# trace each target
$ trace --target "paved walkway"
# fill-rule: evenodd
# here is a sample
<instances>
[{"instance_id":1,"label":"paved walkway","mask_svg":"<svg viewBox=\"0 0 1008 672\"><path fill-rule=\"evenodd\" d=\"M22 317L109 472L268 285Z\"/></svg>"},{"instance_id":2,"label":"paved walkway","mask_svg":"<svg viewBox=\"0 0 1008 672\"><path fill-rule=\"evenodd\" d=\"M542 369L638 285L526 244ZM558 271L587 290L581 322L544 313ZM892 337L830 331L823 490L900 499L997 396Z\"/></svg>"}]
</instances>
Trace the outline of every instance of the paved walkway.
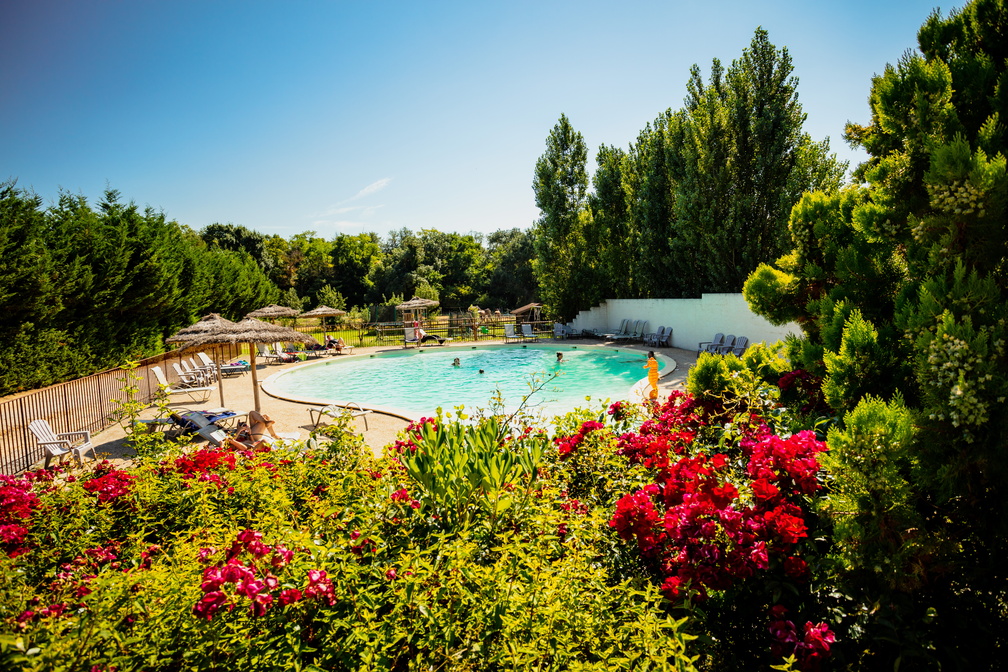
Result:
<instances>
[{"instance_id":1,"label":"paved walkway","mask_svg":"<svg viewBox=\"0 0 1008 672\"><path fill-rule=\"evenodd\" d=\"M312 428L308 411L309 405L279 399L260 392L262 411L276 421L277 432L298 432L301 438L307 438ZM355 431L363 435L367 443L377 456L381 455L382 449L395 441L396 434L407 426L407 421L391 415L373 413L368 416L368 430L362 417L353 420ZM664 399L672 389L682 389L689 369L696 361L695 352L673 348L659 348L658 352L676 361L677 367L659 380L659 396ZM133 454L125 443L125 431L116 425L92 436L96 451L100 457L104 455L114 462L128 463ZM221 382L226 406L237 411L244 412L254 407L251 374L224 378ZM180 402L170 404L172 408L211 408L221 406L219 394L216 390L206 403ZM260 361L256 371L260 381L273 374L301 363L265 365ZM352 357L401 348L356 348L353 354L340 357ZM623 349L636 349L645 354L647 347L619 345ZM155 417L154 409L148 409L140 416L145 419ZM584 341L576 339L570 343L598 344L598 341ZM465 347L471 347L472 343L464 343Z\"/></svg>"}]
</instances>

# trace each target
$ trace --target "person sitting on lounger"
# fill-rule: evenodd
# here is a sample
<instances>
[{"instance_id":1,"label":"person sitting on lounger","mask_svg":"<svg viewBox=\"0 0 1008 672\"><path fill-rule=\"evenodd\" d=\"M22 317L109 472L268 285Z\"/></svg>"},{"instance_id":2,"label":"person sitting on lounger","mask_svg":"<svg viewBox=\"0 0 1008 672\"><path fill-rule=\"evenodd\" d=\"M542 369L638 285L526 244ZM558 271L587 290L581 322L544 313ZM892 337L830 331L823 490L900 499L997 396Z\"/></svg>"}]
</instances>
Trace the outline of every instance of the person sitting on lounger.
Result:
<instances>
[{"instance_id":1,"label":"person sitting on lounger","mask_svg":"<svg viewBox=\"0 0 1008 672\"><path fill-rule=\"evenodd\" d=\"M325 347L328 350L335 350L336 354L341 354L343 349L347 346L343 338L334 339L330 336L327 336Z\"/></svg>"},{"instance_id":2,"label":"person sitting on lounger","mask_svg":"<svg viewBox=\"0 0 1008 672\"><path fill-rule=\"evenodd\" d=\"M428 340L437 340L439 344L443 344L444 338L427 334L418 321L414 321L414 337L418 344L421 344Z\"/></svg>"},{"instance_id":3,"label":"person sitting on lounger","mask_svg":"<svg viewBox=\"0 0 1008 672\"><path fill-rule=\"evenodd\" d=\"M274 428L275 421L257 411L253 410L248 413L248 423L243 423L235 437L228 437L227 442L231 448L239 450L251 449L255 450L268 443L266 436L267 432L273 439L280 439Z\"/></svg>"}]
</instances>

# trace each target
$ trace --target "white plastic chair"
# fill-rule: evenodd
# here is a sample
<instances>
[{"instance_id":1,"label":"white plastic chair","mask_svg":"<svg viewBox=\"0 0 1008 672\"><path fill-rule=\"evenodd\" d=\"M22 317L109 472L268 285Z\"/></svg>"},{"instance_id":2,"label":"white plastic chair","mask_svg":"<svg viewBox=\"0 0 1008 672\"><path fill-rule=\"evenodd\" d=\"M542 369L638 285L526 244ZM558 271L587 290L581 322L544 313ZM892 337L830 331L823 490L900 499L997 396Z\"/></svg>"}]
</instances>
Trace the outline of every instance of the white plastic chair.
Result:
<instances>
[{"instance_id":1,"label":"white plastic chair","mask_svg":"<svg viewBox=\"0 0 1008 672\"><path fill-rule=\"evenodd\" d=\"M91 440L89 431L75 431L56 434L45 419L39 419L31 422L28 427L38 441L38 445L46 450L45 468L49 467L51 460L55 457L60 458L71 453L79 465L83 465L83 457L86 452L91 451L92 459L97 460Z\"/></svg>"},{"instance_id":2,"label":"white plastic chair","mask_svg":"<svg viewBox=\"0 0 1008 672\"><path fill-rule=\"evenodd\" d=\"M308 408L313 424L316 429L323 416L327 416L333 418L337 418L345 413L349 412L351 418L363 417L365 424L365 431L369 430L367 416L373 412L371 409L363 409L357 402L350 402L343 406L332 404L319 408Z\"/></svg>"}]
</instances>

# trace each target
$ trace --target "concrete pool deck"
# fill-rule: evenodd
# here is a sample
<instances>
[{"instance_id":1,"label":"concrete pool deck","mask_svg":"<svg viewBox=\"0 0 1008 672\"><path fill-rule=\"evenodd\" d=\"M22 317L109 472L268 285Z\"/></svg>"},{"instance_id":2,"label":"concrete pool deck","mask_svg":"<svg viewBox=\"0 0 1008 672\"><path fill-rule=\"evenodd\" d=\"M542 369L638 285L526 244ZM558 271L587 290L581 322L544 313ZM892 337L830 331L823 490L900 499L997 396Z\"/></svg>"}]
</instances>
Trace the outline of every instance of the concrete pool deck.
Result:
<instances>
[{"instance_id":1,"label":"concrete pool deck","mask_svg":"<svg viewBox=\"0 0 1008 672\"><path fill-rule=\"evenodd\" d=\"M280 399L260 392L262 411L276 421L277 432L298 433L302 439L306 439L312 429L308 409L313 405ZM408 421L394 415L376 412L367 416L368 428L365 432L364 418L354 418L353 423L354 430L361 434L376 456L380 456L384 447L394 442L397 434L408 425ZM696 361L696 352L674 348L659 348L655 351L675 361L677 366L659 380L659 397L664 400L673 389L682 389L688 371ZM120 426L114 425L91 437L98 457L104 456L116 463L128 464L133 454L125 442L125 432ZM224 378L216 384L222 385L227 408L240 412L246 412L254 407L253 392L250 373ZM261 381L274 374L303 364L302 362L266 365L259 359L257 372ZM198 408L217 407L221 404L216 390L207 403L173 402L171 408ZM401 347L354 348L353 354L337 356L351 358L388 351L402 351ZM644 354L651 348L613 343L608 345L625 350L636 350ZM559 341L554 345L600 344L593 340L572 339L568 341ZM471 347L474 343L466 342L443 346L426 346L436 348ZM155 416L155 410L150 408L141 413L141 418L148 419ZM485 341L479 345L503 345L503 341Z\"/></svg>"}]
</instances>

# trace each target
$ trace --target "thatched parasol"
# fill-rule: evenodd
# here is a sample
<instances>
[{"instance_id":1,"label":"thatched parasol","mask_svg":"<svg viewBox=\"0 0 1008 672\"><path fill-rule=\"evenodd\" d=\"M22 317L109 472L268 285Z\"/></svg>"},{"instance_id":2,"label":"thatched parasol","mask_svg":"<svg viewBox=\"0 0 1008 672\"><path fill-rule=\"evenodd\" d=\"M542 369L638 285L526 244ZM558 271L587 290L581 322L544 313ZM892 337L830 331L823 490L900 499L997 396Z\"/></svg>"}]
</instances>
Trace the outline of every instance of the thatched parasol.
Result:
<instances>
[{"instance_id":1,"label":"thatched parasol","mask_svg":"<svg viewBox=\"0 0 1008 672\"><path fill-rule=\"evenodd\" d=\"M439 301L419 297L413 297L413 298L396 306L396 311L401 311L404 315L404 323L406 320L405 313L409 313L412 319L412 315L415 311L418 315L427 309L439 306Z\"/></svg>"},{"instance_id":2,"label":"thatched parasol","mask_svg":"<svg viewBox=\"0 0 1008 672\"><path fill-rule=\"evenodd\" d=\"M256 344L286 341L318 345L317 341L311 336L287 327L267 323L254 318L247 317L238 323L221 324L219 329L192 338L185 343L184 348L193 348L207 345L228 343L232 344L248 343L250 352L250 365L252 376L255 411L261 411L256 365Z\"/></svg>"},{"instance_id":3,"label":"thatched parasol","mask_svg":"<svg viewBox=\"0 0 1008 672\"><path fill-rule=\"evenodd\" d=\"M203 317L195 323L180 330L165 341L169 343L182 345L182 350L193 340L232 327L236 324L214 312ZM221 378L220 364L216 356L215 361L221 407L225 404L224 399L223 386L220 382Z\"/></svg>"},{"instance_id":4,"label":"thatched parasol","mask_svg":"<svg viewBox=\"0 0 1008 672\"><path fill-rule=\"evenodd\" d=\"M409 311L421 309L425 309L439 306L439 302L435 300L418 297L413 297L413 298L403 303L397 305L395 309L402 311Z\"/></svg>"},{"instance_id":5,"label":"thatched parasol","mask_svg":"<svg viewBox=\"0 0 1008 672\"><path fill-rule=\"evenodd\" d=\"M300 314L300 317L322 317L339 316L347 314L345 310L335 309L324 305L321 305L309 311Z\"/></svg>"},{"instance_id":6,"label":"thatched parasol","mask_svg":"<svg viewBox=\"0 0 1008 672\"><path fill-rule=\"evenodd\" d=\"M319 317L319 318L340 316L348 314L344 310L331 308L320 304L319 306L311 310L301 314L300 317ZM323 332L324 336L327 336L327 332L325 323L323 319Z\"/></svg>"},{"instance_id":7,"label":"thatched parasol","mask_svg":"<svg viewBox=\"0 0 1008 672\"><path fill-rule=\"evenodd\" d=\"M295 318L300 315L300 311L296 309L271 303L270 305L255 310L248 313L245 317L270 319L285 318Z\"/></svg>"}]
</instances>

